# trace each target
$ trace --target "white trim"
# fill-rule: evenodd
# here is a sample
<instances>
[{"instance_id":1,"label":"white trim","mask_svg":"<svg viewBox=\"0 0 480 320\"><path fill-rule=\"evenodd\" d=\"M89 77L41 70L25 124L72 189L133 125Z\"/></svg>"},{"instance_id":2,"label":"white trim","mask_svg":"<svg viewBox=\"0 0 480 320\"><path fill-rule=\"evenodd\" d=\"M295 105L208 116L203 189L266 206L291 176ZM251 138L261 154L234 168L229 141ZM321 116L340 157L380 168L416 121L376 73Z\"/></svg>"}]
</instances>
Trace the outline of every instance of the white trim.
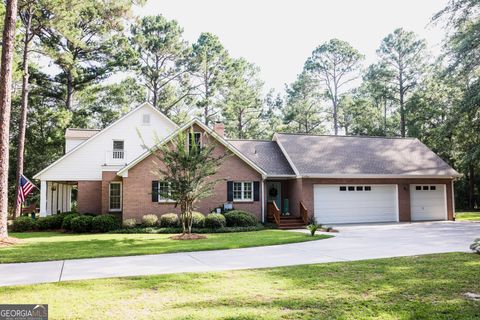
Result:
<instances>
[{"instance_id":1,"label":"white trim","mask_svg":"<svg viewBox=\"0 0 480 320\"><path fill-rule=\"evenodd\" d=\"M449 179L453 178L452 176L432 175L416 175L400 174L402 175L394 174L320 174L309 173L299 176L302 178L337 178L341 179L350 178L354 179L357 178L385 178L385 179L389 178L410 179Z\"/></svg>"},{"instance_id":2,"label":"white trim","mask_svg":"<svg viewBox=\"0 0 480 320\"><path fill-rule=\"evenodd\" d=\"M122 181L110 181L109 184L108 203L109 201L109 212L121 212L123 208L123 186ZM112 209L111 206L110 198L111 196L111 185L113 184L119 184L120 186L120 208L118 209Z\"/></svg>"},{"instance_id":3,"label":"white trim","mask_svg":"<svg viewBox=\"0 0 480 320\"><path fill-rule=\"evenodd\" d=\"M448 220L448 211L447 194L447 184L445 184L444 186L443 184L444 192L444 200L445 216L445 220Z\"/></svg>"},{"instance_id":4,"label":"white trim","mask_svg":"<svg viewBox=\"0 0 480 320\"><path fill-rule=\"evenodd\" d=\"M161 196L159 192L158 195L158 203L175 203L175 201L171 199L160 199ZM168 183L169 189L170 189L171 185L172 184L167 182L160 180L156 182L158 183L157 184L158 190L160 189L160 183ZM168 191L170 197L171 194L171 190Z\"/></svg>"},{"instance_id":5,"label":"white trim","mask_svg":"<svg viewBox=\"0 0 480 320\"><path fill-rule=\"evenodd\" d=\"M451 188L452 206L452 218L454 219L456 218L455 203L455 199L454 186L454 182L452 178L451 184ZM447 221L448 219L448 208L447 210Z\"/></svg>"},{"instance_id":6,"label":"white trim","mask_svg":"<svg viewBox=\"0 0 480 320\"><path fill-rule=\"evenodd\" d=\"M400 218L399 201L399 184L396 184L395 187L396 191L396 195L395 199L396 203L396 212L397 222L400 222Z\"/></svg>"},{"instance_id":7,"label":"white trim","mask_svg":"<svg viewBox=\"0 0 480 320\"><path fill-rule=\"evenodd\" d=\"M265 221L265 201L264 197L265 187L265 181L266 180L262 179L261 184L261 195L260 199L261 201L261 220L263 224Z\"/></svg>"},{"instance_id":8,"label":"white trim","mask_svg":"<svg viewBox=\"0 0 480 320\"><path fill-rule=\"evenodd\" d=\"M76 146L67 153L42 170L33 176L33 179L39 179L43 173L47 171L58 163L72 154L77 150L81 148L106 132L118 123L136 112L146 106L153 110L165 119L177 129L178 125L173 122L172 120L167 117L161 112L150 104L149 102L146 102L128 112L117 120L105 128Z\"/></svg>"},{"instance_id":9,"label":"white trim","mask_svg":"<svg viewBox=\"0 0 480 320\"><path fill-rule=\"evenodd\" d=\"M184 125L173 132L158 144L148 150L131 162L126 166L117 172L117 176L122 176L131 168L143 160L160 147L170 141L181 132L195 124L199 126L206 132L213 137L224 146L262 175L262 178L266 178L267 175L266 172L256 165L256 164L246 157L237 149L226 140L211 129L202 123L198 118L195 118L190 121Z\"/></svg>"},{"instance_id":10,"label":"white trim","mask_svg":"<svg viewBox=\"0 0 480 320\"><path fill-rule=\"evenodd\" d=\"M45 217L47 214L47 181L45 180L41 180L40 187L40 215L41 217Z\"/></svg>"},{"instance_id":11,"label":"white trim","mask_svg":"<svg viewBox=\"0 0 480 320\"><path fill-rule=\"evenodd\" d=\"M275 141L279 147L283 154L287 160L287 161L293 170L296 176L299 177L300 175L299 171L294 164L292 160L288 154L279 140L278 141L277 133L274 133L274 135L272 139L272 141Z\"/></svg>"},{"instance_id":12,"label":"white trim","mask_svg":"<svg viewBox=\"0 0 480 320\"><path fill-rule=\"evenodd\" d=\"M233 198L232 202L236 203L245 202L253 202L254 200L254 182L252 181L232 181L232 192ZM239 183L241 184L241 188L240 192L241 194L241 198L239 199L235 199L235 186L234 188L235 183ZM245 189L245 184L250 184L251 186L251 191L250 189L251 194L251 198L246 198L244 197Z\"/></svg>"}]
</instances>

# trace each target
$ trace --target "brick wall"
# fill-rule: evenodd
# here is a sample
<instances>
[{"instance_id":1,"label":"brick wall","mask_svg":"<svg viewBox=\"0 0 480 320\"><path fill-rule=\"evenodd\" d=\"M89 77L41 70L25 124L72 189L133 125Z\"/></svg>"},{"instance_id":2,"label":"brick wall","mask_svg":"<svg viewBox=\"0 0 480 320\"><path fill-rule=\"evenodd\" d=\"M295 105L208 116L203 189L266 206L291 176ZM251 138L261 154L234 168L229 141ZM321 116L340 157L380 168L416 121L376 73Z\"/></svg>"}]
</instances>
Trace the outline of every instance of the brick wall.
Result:
<instances>
[{"instance_id":1,"label":"brick wall","mask_svg":"<svg viewBox=\"0 0 480 320\"><path fill-rule=\"evenodd\" d=\"M78 181L77 208L78 213L87 213L100 214L102 211L102 181Z\"/></svg>"},{"instance_id":2,"label":"brick wall","mask_svg":"<svg viewBox=\"0 0 480 320\"><path fill-rule=\"evenodd\" d=\"M128 177L123 177L123 219L132 218L140 219L144 214L155 214L159 216L163 214L173 212L178 213L179 209L168 203L152 202L152 190L151 183L155 180L161 180L158 176L158 168L164 164L154 155L151 155L129 170ZM210 198L201 201L197 206L197 210L205 214L227 202L227 180L242 181L261 181L261 175L237 156L230 154L224 161L215 175L210 178L215 179L223 179L217 182L213 194ZM253 201L251 202L242 202L234 203L234 208L248 211L256 215L259 220L261 219L261 201ZM215 145L214 155L217 156L225 153L225 148L216 141L212 141ZM201 131L200 127L196 127L194 131ZM203 137L204 143L208 143L207 138Z\"/></svg>"}]
</instances>

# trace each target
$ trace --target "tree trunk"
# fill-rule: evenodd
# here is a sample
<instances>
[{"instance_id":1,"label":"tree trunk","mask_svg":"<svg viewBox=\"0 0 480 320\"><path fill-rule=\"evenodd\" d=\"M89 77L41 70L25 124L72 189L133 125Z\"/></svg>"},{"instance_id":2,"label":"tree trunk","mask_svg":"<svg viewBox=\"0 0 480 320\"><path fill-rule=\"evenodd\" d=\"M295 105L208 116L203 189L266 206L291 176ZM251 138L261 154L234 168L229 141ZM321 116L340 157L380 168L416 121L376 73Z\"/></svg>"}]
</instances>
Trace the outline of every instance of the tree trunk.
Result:
<instances>
[{"instance_id":1,"label":"tree trunk","mask_svg":"<svg viewBox=\"0 0 480 320\"><path fill-rule=\"evenodd\" d=\"M158 86L156 81L155 80L153 87L153 103L152 103L155 108L157 108L158 102L158 88L157 88Z\"/></svg>"},{"instance_id":2,"label":"tree trunk","mask_svg":"<svg viewBox=\"0 0 480 320\"><path fill-rule=\"evenodd\" d=\"M20 189L19 186L20 178L23 173L24 153L25 137L27 122L28 103L29 85L29 67L28 63L29 58L28 53L30 40L30 33L32 17L32 10L29 9L27 18L25 24L24 49L22 65L23 71L21 106L21 113L19 125L17 157L16 188L16 192L17 198ZM15 200L14 208L14 218L20 216L21 212L21 204Z\"/></svg>"},{"instance_id":3,"label":"tree trunk","mask_svg":"<svg viewBox=\"0 0 480 320\"><path fill-rule=\"evenodd\" d=\"M8 237L7 225L8 211L8 175L9 153L9 130L11 106L12 70L16 25L17 5L17 0L7 0L6 5L6 11L4 21L3 39L0 72L0 239Z\"/></svg>"},{"instance_id":4,"label":"tree trunk","mask_svg":"<svg viewBox=\"0 0 480 320\"><path fill-rule=\"evenodd\" d=\"M73 100L73 90L74 92L73 85L73 79L72 75L70 71L67 71L67 87L66 106L67 110L71 111L72 110Z\"/></svg>"},{"instance_id":5,"label":"tree trunk","mask_svg":"<svg viewBox=\"0 0 480 320\"><path fill-rule=\"evenodd\" d=\"M333 105L333 111L334 129L334 134L337 135L338 135L338 120L337 107L337 103L336 98L334 98Z\"/></svg>"},{"instance_id":6,"label":"tree trunk","mask_svg":"<svg viewBox=\"0 0 480 320\"><path fill-rule=\"evenodd\" d=\"M384 134L386 137L387 133L387 102L386 98L384 102L383 115L383 128Z\"/></svg>"},{"instance_id":7,"label":"tree trunk","mask_svg":"<svg viewBox=\"0 0 480 320\"><path fill-rule=\"evenodd\" d=\"M400 109L400 117L401 137L405 138L404 137L406 136L405 123L405 119L404 100L404 93L405 95L403 84L403 75L401 70L400 69L399 80L399 89Z\"/></svg>"},{"instance_id":8,"label":"tree trunk","mask_svg":"<svg viewBox=\"0 0 480 320\"><path fill-rule=\"evenodd\" d=\"M469 209L472 210L475 208L475 169L473 165L471 164L469 164Z\"/></svg>"}]
</instances>

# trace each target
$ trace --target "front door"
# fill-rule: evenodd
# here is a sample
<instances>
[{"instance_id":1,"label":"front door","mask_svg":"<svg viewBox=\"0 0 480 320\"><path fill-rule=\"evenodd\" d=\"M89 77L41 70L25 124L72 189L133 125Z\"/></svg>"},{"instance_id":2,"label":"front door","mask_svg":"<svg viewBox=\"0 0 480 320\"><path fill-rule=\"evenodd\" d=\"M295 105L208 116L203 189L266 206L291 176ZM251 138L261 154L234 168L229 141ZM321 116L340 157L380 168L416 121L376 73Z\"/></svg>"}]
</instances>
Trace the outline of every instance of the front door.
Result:
<instances>
[{"instance_id":1,"label":"front door","mask_svg":"<svg viewBox=\"0 0 480 320\"><path fill-rule=\"evenodd\" d=\"M269 181L271 182L267 182L267 198L268 202L272 201L276 201L275 202L280 211L281 212L282 212L281 203L281 182L275 182Z\"/></svg>"}]
</instances>

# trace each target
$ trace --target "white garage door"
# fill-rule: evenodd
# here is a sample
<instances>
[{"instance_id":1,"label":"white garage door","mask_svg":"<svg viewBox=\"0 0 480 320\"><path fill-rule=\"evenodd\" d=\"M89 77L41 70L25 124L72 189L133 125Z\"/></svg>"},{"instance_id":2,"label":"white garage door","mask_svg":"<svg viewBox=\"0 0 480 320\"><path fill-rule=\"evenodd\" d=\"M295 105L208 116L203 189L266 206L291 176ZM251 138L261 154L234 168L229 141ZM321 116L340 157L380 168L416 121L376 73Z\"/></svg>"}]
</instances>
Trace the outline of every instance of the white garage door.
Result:
<instances>
[{"instance_id":1,"label":"white garage door","mask_svg":"<svg viewBox=\"0 0 480 320\"><path fill-rule=\"evenodd\" d=\"M314 185L314 214L318 222L324 224L347 223L382 222L393 222L398 221L398 217L397 192L396 185Z\"/></svg>"},{"instance_id":2,"label":"white garage door","mask_svg":"<svg viewBox=\"0 0 480 320\"><path fill-rule=\"evenodd\" d=\"M447 220L446 195L445 185L433 185L419 184L417 185L410 185L411 220L414 221L441 220Z\"/></svg>"}]
</instances>

